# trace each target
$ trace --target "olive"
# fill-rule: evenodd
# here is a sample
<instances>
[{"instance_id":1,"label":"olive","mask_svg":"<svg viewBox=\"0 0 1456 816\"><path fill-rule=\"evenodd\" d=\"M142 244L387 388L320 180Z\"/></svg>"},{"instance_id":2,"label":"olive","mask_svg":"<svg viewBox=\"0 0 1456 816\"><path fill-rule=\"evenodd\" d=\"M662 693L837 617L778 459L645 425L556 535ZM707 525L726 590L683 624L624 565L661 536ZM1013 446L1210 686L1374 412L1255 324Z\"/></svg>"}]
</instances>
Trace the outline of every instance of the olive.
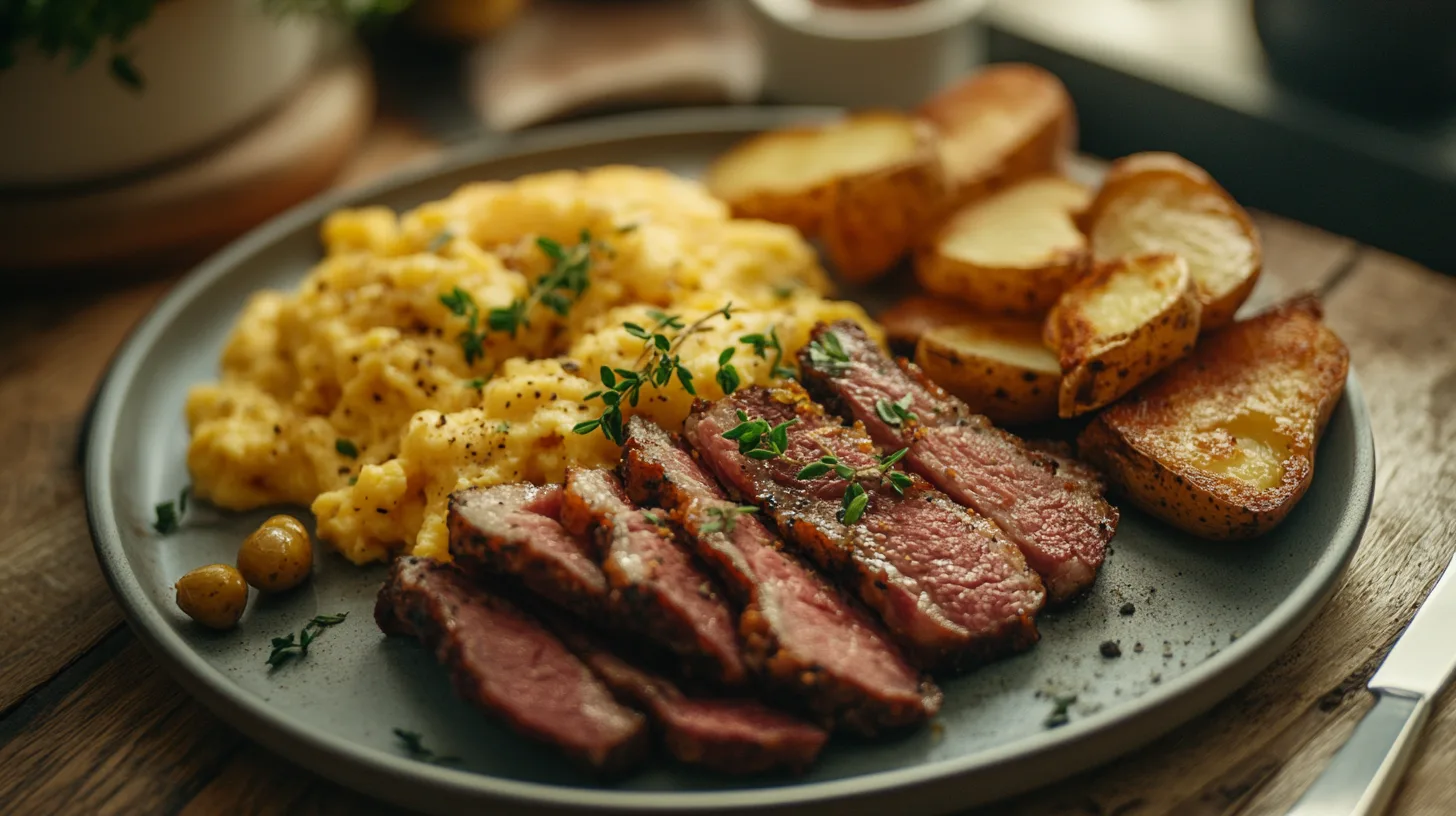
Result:
<instances>
[{"instance_id":1,"label":"olive","mask_svg":"<svg viewBox=\"0 0 1456 816\"><path fill-rule=\"evenodd\" d=\"M274 593L289 590L301 584L309 577L312 566L312 548L310 536L303 524L291 516L278 515L270 518L245 539L239 550L237 564L247 583L264 592Z\"/></svg>"},{"instance_id":2,"label":"olive","mask_svg":"<svg viewBox=\"0 0 1456 816\"><path fill-rule=\"evenodd\" d=\"M229 564L213 564L194 569L180 578L175 585L178 607L195 621L208 628L224 630L233 628L242 615L247 603L247 587L240 572Z\"/></svg>"}]
</instances>

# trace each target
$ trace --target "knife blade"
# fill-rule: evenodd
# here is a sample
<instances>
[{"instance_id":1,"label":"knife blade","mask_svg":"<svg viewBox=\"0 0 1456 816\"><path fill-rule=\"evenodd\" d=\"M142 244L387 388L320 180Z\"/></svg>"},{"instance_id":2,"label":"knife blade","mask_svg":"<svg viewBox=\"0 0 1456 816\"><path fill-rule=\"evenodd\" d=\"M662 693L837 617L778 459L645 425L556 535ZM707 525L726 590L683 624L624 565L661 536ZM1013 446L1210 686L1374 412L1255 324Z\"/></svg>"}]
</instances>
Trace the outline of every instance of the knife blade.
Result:
<instances>
[{"instance_id":1,"label":"knife blade","mask_svg":"<svg viewBox=\"0 0 1456 816\"><path fill-rule=\"evenodd\" d=\"M1456 557L1452 558L1436 585L1366 687L1378 698L1332 761L1289 812L1289 816L1372 816L1385 810L1412 756L1422 729L1430 714L1432 702L1456 674L1456 644L1449 633L1456 629Z\"/></svg>"}]
</instances>

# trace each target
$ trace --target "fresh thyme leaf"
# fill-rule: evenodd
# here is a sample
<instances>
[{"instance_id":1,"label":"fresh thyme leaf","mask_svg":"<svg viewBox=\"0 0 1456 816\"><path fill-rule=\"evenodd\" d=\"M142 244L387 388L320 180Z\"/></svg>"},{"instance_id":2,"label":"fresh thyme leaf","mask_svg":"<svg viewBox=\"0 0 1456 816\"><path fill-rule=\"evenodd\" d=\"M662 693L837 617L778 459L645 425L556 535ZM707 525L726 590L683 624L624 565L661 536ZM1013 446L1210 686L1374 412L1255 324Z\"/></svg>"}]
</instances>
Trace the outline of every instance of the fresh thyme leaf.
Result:
<instances>
[{"instance_id":1,"label":"fresh thyme leaf","mask_svg":"<svg viewBox=\"0 0 1456 816\"><path fill-rule=\"evenodd\" d=\"M156 518L153 524L154 530L162 535L169 535L177 530L179 526L179 515L174 501L167 501L155 505Z\"/></svg>"},{"instance_id":2,"label":"fresh thyme leaf","mask_svg":"<svg viewBox=\"0 0 1456 816\"><path fill-rule=\"evenodd\" d=\"M432 253L437 253L451 243L456 236L454 232L447 226L434 236L427 245L426 250Z\"/></svg>"},{"instance_id":3,"label":"fresh thyme leaf","mask_svg":"<svg viewBox=\"0 0 1456 816\"><path fill-rule=\"evenodd\" d=\"M811 480L819 478L827 474L830 470L830 465L823 462L814 462L804 467L796 476L797 479L804 480Z\"/></svg>"},{"instance_id":4,"label":"fresh thyme leaf","mask_svg":"<svg viewBox=\"0 0 1456 816\"><path fill-rule=\"evenodd\" d=\"M579 243L569 247L544 236L536 238L536 247L553 262L551 268L534 282L526 298L513 300L508 306L491 309L487 316L487 325L492 331L505 332L514 338L521 327L530 328L530 313L539 302L560 316L565 316L575 302L589 287L593 248L597 248L610 255L610 246L593 241L589 231L582 229Z\"/></svg>"},{"instance_id":5,"label":"fresh thyme leaf","mask_svg":"<svg viewBox=\"0 0 1456 816\"><path fill-rule=\"evenodd\" d=\"M484 385L488 382L488 378L484 377L476 377L464 381L464 385L479 392L483 390Z\"/></svg>"},{"instance_id":6,"label":"fresh thyme leaf","mask_svg":"<svg viewBox=\"0 0 1456 816\"><path fill-rule=\"evenodd\" d=\"M798 287L793 285L781 285L773 287L773 292L776 298L780 300L787 300L797 291Z\"/></svg>"},{"instance_id":7,"label":"fresh thyme leaf","mask_svg":"<svg viewBox=\"0 0 1456 816\"><path fill-rule=\"evenodd\" d=\"M621 225L616 228L616 232L620 235L627 234L635 231L639 228L639 224L635 223L630 223Z\"/></svg>"},{"instance_id":8,"label":"fresh thyme leaf","mask_svg":"<svg viewBox=\"0 0 1456 816\"><path fill-rule=\"evenodd\" d=\"M901 427L905 421L918 421L918 417L908 409L913 399L913 395L907 394L902 399L894 401L884 399L876 400L875 409L880 418L890 425L897 427Z\"/></svg>"},{"instance_id":9,"label":"fresh thyme leaf","mask_svg":"<svg viewBox=\"0 0 1456 816\"><path fill-rule=\"evenodd\" d=\"M908 451L908 448L903 448L899 450L884 456L880 459L879 469L883 471L887 470L902 459Z\"/></svg>"},{"instance_id":10,"label":"fresh thyme leaf","mask_svg":"<svg viewBox=\"0 0 1456 816\"><path fill-rule=\"evenodd\" d=\"M905 489L912 485L913 481L909 475L899 471L888 473L888 479L891 486L898 494L903 495Z\"/></svg>"},{"instance_id":11,"label":"fresh thyme leaf","mask_svg":"<svg viewBox=\"0 0 1456 816\"><path fill-rule=\"evenodd\" d=\"M190 486L184 486L179 492L176 502L168 501L156 504L154 508L156 517L152 525L154 530L163 536L169 535L179 529L181 521L186 513L190 497Z\"/></svg>"},{"instance_id":12,"label":"fresh thyme leaf","mask_svg":"<svg viewBox=\"0 0 1456 816\"><path fill-rule=\"evenodd\" d=\"M267 665L276 668L291 659L306 657L310 645L324 629L343 623L348 616L347 612L328 615L318 615L308 621L296 636L292 633L271 639L272 650L267 660Z\"/></svg>"},{"instance_id":13,"label":"fresh thyme leaf","mask_svg":"<svg viewBox=\"0 0 1456 816\"><path fill-rule=\"evenodd\" d=\"M746 514L758 513L759 508L755 506L739 506L721 507L715 506L707 509L706 514L710 519L702 525L700 532L705 533L713 533L717 532L730 533L735 529L737 517Z\"/></svg>"},{"instance_id":14,"label":"fresh thyme leaf","mask_svg":"<svg viewBox=\"0 0 1456 816\"><path fill-rule=\"evenodd\" d=\"M145 79L128 56L123 54L116 54L111 57L109 64L109 72L113 78L133 91L139 92L145 88Z\"/></svg>"},{"instance_id":15,"label":"fresh thyme leaf","mask_svg":"<svg viewBox=\"0 0 1456 816\"><path fill-rule=\"evenodd\" d=\"M337 438L335 444L335 448L338 453L349 458L357 458L359 455L359 451L355 443L347 439L341 438Z\"/></svg>"},{"instance_id":16,"label":"fresh thyme leaf","mask_svg":"<svg viewBox=\"0 0 1456 816\"><path fill-rule=\"evenodd\" d=\"M842 373L850 367L850 358L843 348L835 332L827 331L822 333L819 339L812 342L807 347L811 363L832 376Z\"/></svg>"},{"instance_id":17,"label":"fresh thyme leaf","mask_svg":"<svg viewBox=\"0 0 1456 816\"><path fill-rule=\"evenodd\" d=\"M847 526L855 524L861 518L869 500L869 495L859 483L855 481L850 483L843 496L840 521Z\"/></svg>"},{"instance_id":18,"label":"fresh thyme leaf","mask_svg":"<svg viewBox=\"0 0 1456 816\"><path fill-rule=\"evenodd\" d=\"M422 734L394 727L393 732L411 758L432 764L454 764L461 761L459 757L438 755L424 745Z\"/></svg>"},{"instance_id":19,"label":"fresh thyme leaf","mask_svg":"<svg viewBox=\"0 0 1456 816\"><path fill-rule=\"evenodd\" d=\"M641 513L642 517L652 524L661 526L662 522L662 519L651 511L643 510Z\"/></svg>"},{"instance_id":20,"label":"fresh thyme leaf","mask_svg":"<svg viewBox=\"0 0 1456 816\"><path fill-rule=\"evenodd\" d=\"M348 481L348 486L353 486L357 484L358 480L358 476L356 475L350 477Z\"/></svg>"},{"instance_id":21,"label":"fresh thyme leaf","mask_svg":"<svg viewBox=\"0 0 1456 816\"><path fill-rule=\"evenodd\" d=\"M1075 694L1067 696L1057 696L1053 698L1053 709L1044 722L1044 726L1049 729L1065 725L1070 721L1069 710L1072 705L1076 703L1078 698Z\"/></svg>"},{"instance_id":22,"label":"fresh thyme leaf","mask_svg":"<svg viewBox=\"0 0 1456 816\"><path fill-rule=\"evenodd\" d=\"M717 383L725 395L730 395L736 391L741 385L741 378L735 366L731 363L722 364L716 376Z\"/></svg>"},{"instance_id":23,"label":"fresh thyme leaf","mask_svg":"<svg viewBox=\"0 0 1456 816\"><path fill-rule=\"evenodd\" d=\"M496 433L508 433L511 426L509 421L501 421L495 428Z\"/></svg>"},{"instance_id":24,"label":"fresh thyme leaf","mask_svg":"<svg viewBox=\"0 0 1456 816\"><path fill-rule=\"evenodd\" d=\"M440 296L439 300L457 317L467 318L467 328L457 335L457 341L461 346L467 365L473 364L476 359L484 358L484 334L479 331L479 308L471 295L457 285L449 292Z\"/></svg>"}]
</instances>

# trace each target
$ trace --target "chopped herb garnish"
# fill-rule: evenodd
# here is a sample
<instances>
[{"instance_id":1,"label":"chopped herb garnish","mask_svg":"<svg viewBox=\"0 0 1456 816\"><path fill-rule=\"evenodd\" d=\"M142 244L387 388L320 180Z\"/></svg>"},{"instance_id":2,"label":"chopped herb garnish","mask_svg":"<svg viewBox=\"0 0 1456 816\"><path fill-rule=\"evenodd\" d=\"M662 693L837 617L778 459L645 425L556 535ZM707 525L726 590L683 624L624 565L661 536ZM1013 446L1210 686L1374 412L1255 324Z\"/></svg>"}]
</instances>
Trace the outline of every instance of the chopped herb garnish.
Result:
<instances>
[{"instance_id":1,"label":"chopped herb garnish","mask_svg":"<svg viewBox=\"0 0 1456 816\"><path fill-rule=\"evenodd\" d=\"M599 428L607 439L619 445L624 441L624 423L622 404L634 407L638 404L644 385L662 389L675 379L687 394L697 396L692 373L681 362L680 353L683 343L690 337L704 330L708 323L719 316L729 320L732 315L732 302L699 318L690 324L685 324L680 316L651 310L646 313L654 322L650 328L631 322L623 323L623 330L644 344L636 369L600 367L600 379L604 388L585 394L584 401L600 399L605 407L599 418L577 423L572 430L578 434L589 434Z\"/></svg>"},{"instance_id":2,"label":"chopped herb garnish","mask_svg":"<svg viewBox=\"0 0 1456 816\"><path fill-rule=\"evenodd\" d=\"M432 253L437 253L451 243L456 236L452 230L447 227L434 236L427 245L427 250Z\"/></svg>"},{"instance_id":3,"label":"chopped herb garnish","mask_svg":"<svg viewBox=\"0 0 1456 816\"><path fill-rule=\"evenodd\" d=\"M358 480L358 476L356 475L350 477L348 481L348 486L352 486L356 485Z\"/></svg>"},{"instance_id":4,"label":"chopped herb garnish","mask_svg":"<svg viewBox=\"0 0 1456 816\"><path fill-rule=\"evenodd\" d=\"M1070 721L1069 710L1072 705L1076 703L1078 698L1074 695L1053 697L1053 709L1044 722L1045 728L1055 728L1066 724Z\"/></svg>"},{"instance_id":5,"label":"chopped herb garnish","mask_svg":"<svg viewBox=\"0 0 1456 816\"><path fill-rule=\"evenodd\" d=\"M777 333L777 326L772 326L767 336L761 333L750 334L739 337L739 342L750 345L754 354L761 359L768 359L767 352L772 349L774 355L771 365L771 377L775 379L792 379L796 373L791 369L787 368L782 365L784 351Z\"/></svg>"},{"instance_id":6,"label":"chopped herb garnish","mask_svg":"<svg viewBox=\"0 0 1456 816\"><path fill-rule=\"evenodd\" d=\"M337 438L335 444L335 449L341 455L356 459L359 455L358 447L352 441L342 438Z\"/></svg>"},{"instance_id":7,"label":"chopped herb garnish","mask_svg":"<svg viewBox=\"0 0 1456 816\"><path fill-rule=\"evenodd\" d=\"M641 513L642 517L647 520L650 524L661 526L663 522L661 518L651 511L643 510Z\"/></svg>"},{"instance_id":8,"label":"chopped herb garnish","mask_svg":"<svg viewBox=\"0 0 1456 816\"><path fill-rule=\"evenodd\" d=\"M459 757L438 755L424 746L422 735L418 733L394 727L393 732L412 759L433 764L455 764L461 761Z\"/></svg>"},{"instance_id":9,"label":"chopped herb garnish","mask_svg":"<svg viewBox=\"0 0 1456 816\"><path fill-rule=\"evenodd\" d=\"M735 347L730 346L724 349L718 357L719 369L715 379L725 395L729 395L735 392L741 384L741 378L738 371L731 361L736 351Z\"/></svg>"},{"instance_id":10,"label":"chopped herb garnish","mask_svg":"<svg viewBox=\"0 0 1456 816\"><path fill-rule=\"evenodd\" d=\"M283 637L275 637L271 639L272 651L267 660L267 665L275 668L293 658L301 658L307 655L310 644L316 639L323 629L343 623L349 614L345 612L331 615L322 615L316 616L306 623L296 637L292 632Z\"/></svg>"},{"instance_id":11,"label":"chopped herb garnish","mask_svg":"<svg viewBox=\"0 0 1456 816\"><path fill-rule=\"evenodd\" d=\"M586 291L590 282L589 274L592 262L592 250L596 248L609 254L611 249L603 244L594 244L589 231L581 230L579 243L568 248L547 237L537 237L536 245L552 262L552 268L534 282L526 299L518 298L507 306L491 309L487 316L487 324L492 331L505 332L514 338L521 327L530 328L530 313L538 303L546 306L560 316L565 316L574 302Z\"/></svg>"},{"instance_id":12,"label":"chopped herb garnish","mask_svg":"<svg viewBox=\"0 0 1456 816\"><path fill-rule=\"evenodd\" d=\"M640 225L634 222L620 225L616 228L616 232L620 235L627 234L636 231Z\"/></svg>"},{"instance_id":13,"label":"chopped herb garnish","mask_svg":"<svg viewBox=\"0 0 1456 816\"><path fill-rule=\"evenodd\" d=\"M797 422L797 418L792 418L772 427L764 419L751 419L741 409L737 413L740 424L722 434L723 438L737 442L740 453L757 460L767 460L785 456L787 449L787 428Z\"/></svg>"},{"instance_id":14,"label":"chopped herb garnish","mask_svg":"<svg viewBox=\"0 0 1456 816\"><path fill-rule=\"evenodd\" d=\"M484 377L476 377L471 379L464 381L464 385L479 392L483 390L484 385L488 382L488 378Z\"/></svg>"},{"instance_id":15,"label":"chopped herb garnish","mask_svg":"<svg viewBox=\"0 0 1456 816\"><path fill-rule=\"evenodd\" d=\"M496 426L495 431L498 433L506 433L510 430L511 424L507 421L503 421Z\"/></svg>"},{"instance_id":16,"label":"chopped herb garnish","mask_svg":"<svg viewBox=\"0 0 1456 816\"><path fill-rule=\"evenodd\" d=\"M476 359L484 358L484 333L479 330L479 308L471 295L457 285L448 293L441 295L439 299L455 316L467 318L467 328L457 335L457 340L461 346L467 365L473 364Z\"/></svg>"},{"instance_id":17,"label":"chopped herb garnish","mask_svg":"<svg viewBox=\"0 0 1456 816\"><path fill-rule=\"evenodd\" d=\"M897 427L901 427L905 421L918 422L918 416L908 409L913 400L913 395L907 393L902 399L894 401L883 399L878 400L875 404L875 409L880 418L890 425Z\"/></svg>"},{"instance_id":18,"label":"chopped herb garnish","mask_svg":"<svg viewBox=\"0 0 1456 816\"><path fill-rule=\"evenodd\" d=\"M706 513L709 519L701 528L701 533L713 533L717 532L730 533L735 529L737 516L756 513L760 510L755 506L737 506L721 507L715 506L707 509Z\"/></svg>"},{"instance_id":19,"label":"chopped herb garnish","mask_svg":"<svg viewBox=\"0 0 1456 816\"><path fill-rule=\"evenodd\" d=\"M190 487L185 486L179 491L178 500L162 502L155 505L155 520L152 526L156 532L164 536L169 535L179 529L182 518L185 516L190 496Z\"/></svg>"},{"instance_id":20,"label":"chopped herb garnish","mask_svg":"<svg viewBox=\"0 0 1456 816\"><path fill-rule=\"evenodd\" d=\"M842 373L850 367L851 360L843 348L836 333L831 331L827 331L822 333L819 339L810 343L808 349L811 363L824 370L832 376Z\"/></svg>"},{"instance_id":21,"label":"chopped herb garnish","mask_svg":"<svg viewBox=\"0 0 1456 816\"><path fill-rule=\"evenodd\" d=\"M799 287L792 285L779 285L773 287L773 292L776 298L780 300L786 300L792 297Z\"/></svg>"}]
</instances>

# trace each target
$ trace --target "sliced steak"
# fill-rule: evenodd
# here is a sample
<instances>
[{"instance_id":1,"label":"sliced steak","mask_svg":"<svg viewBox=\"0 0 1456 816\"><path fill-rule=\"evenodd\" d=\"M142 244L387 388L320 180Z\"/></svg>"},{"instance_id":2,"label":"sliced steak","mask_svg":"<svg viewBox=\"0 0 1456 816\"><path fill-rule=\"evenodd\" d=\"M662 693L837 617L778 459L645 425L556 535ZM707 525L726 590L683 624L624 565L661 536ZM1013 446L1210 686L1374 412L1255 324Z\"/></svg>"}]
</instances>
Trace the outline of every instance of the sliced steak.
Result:
<instances>
[{"instance_id":1,"label":"sliced steak","mask_svg":"<svg viewBox=\"0 0 1456 816\"><path fill-rule=\"evenodd\" d=\"M584 545L564 528L559 520L564 492L560 484L543 487L523 483L458 491L450 496L448 518L451 556L470 572L483 571L518 578L528 589L557 604L590 619L600 619L609 614L609 586L601 569Z\"/></svg>"},{"instance_id":2,"label":"sliced steak","mask_svg":"<svg viewBox=\"0 0 1456 816\"><path fill-rule=\"evenodd\" d=\"M938 712L942 692L908 665L879 622L797 557L782 550L781 543L756 515L738 515L727 530L720 514L736 506L674 437L653 422L636 416L629 421L621 465L630 497L641 504L657 504L670 510L700 558L707 562L742 606L739 627L748 664L780 693L798 701L823 723L868 734L921 722Z\"/></svg>"},{"instance_id":3,"label":"sliced steak","mask_svg":"<svg viewBox=\"0 0 1456 816\"><path fill-rule=\"evenodd\" d=\"M643 715L618 703L612 693L580 659L539 622L499 596L477 586L452 566L406 556L397 560L377 599L375 619L385 633L413 635L434 651L437 660L450 670L457 695L505 721L515 731L552 745L591 768L604 773L620 773L641 761L650 744Z\"/></svg>"},{"instance_id":4,"label":"sliced steak","mask_svg":"<svg viewBox=\"0 0 1456 816\"><path fill-rule=\"evenodd\" d=\"M1052 601L1066 601L1092 585L1119 520L1119 512L1104 499L1104 484L1092 469L1063 455L1032 448L1015 436L1000 430L929 380L916 365L890 360L857 323L847 320L814 329L815 341L832 330L850 361L814 361L806 352L799 355L805 381L814 396L851 419L861 422L876 443L889 451L909 445L904 467L923 477L952 498L996 523L1044 580ZM897 401L913 415L913 420L893 413Z\"/></svg>"},{"instance_id":5,"label":"sliced steak","mask_svg":"<svg viewBox=\"0 0 1456 816\"><path fill-rule=\"evenodd\" d=\"M802 771L813 763L827 739L826 731L755 700L688 696L666 677L630 661L576 623L560 615L544 615L543 620L624 704L646 712L669 751L682 763L701 765L723 773L747 774L779 769Z\"/></svg>"},{"instance_id":6,"label":"sliced steak","mask_svg":"<svg viewBox=\"0 0 1456 816\"><path fill-rule=\"evenodd\" d=\"M688 668L728 685L741 684L747 677L734 624L737 618L717 583L660 521L654 521L631 504L619 480L609 469L568 469L561 519L567 530L595 541L617 610L631 615L634 625L688 660Z\"/></svg>"},{"instance_id":7,"label":"sliced steak","mask_svg":"<svg viewBox=\"0 0 1456 816\"><path fill-rule=\"evenodd\" d=\"M715 403L697 403L687 422L684 433L710 471L733 493L766 509L783 534L825 569L841 576L880 617L899 641L921 664L962 666L1028 647L1038 639L1033 619L1046 600L1041 580L1027 568L1025 559L990 522L962 508L921 479L911 476L902 496L888 484L866 485L868 502L859 521L847 526L838 519L846 483L833 477L804 481L796 476L804 464L831 453L851 469L873 468L879 461L878 450L859 428L843 426L810 399L796 383L778 389L750 388ZM790 420L785 456L765 460L750 458L722 435L740 423L739 412L773 425Z\"/></svg>"}]
</instances>

